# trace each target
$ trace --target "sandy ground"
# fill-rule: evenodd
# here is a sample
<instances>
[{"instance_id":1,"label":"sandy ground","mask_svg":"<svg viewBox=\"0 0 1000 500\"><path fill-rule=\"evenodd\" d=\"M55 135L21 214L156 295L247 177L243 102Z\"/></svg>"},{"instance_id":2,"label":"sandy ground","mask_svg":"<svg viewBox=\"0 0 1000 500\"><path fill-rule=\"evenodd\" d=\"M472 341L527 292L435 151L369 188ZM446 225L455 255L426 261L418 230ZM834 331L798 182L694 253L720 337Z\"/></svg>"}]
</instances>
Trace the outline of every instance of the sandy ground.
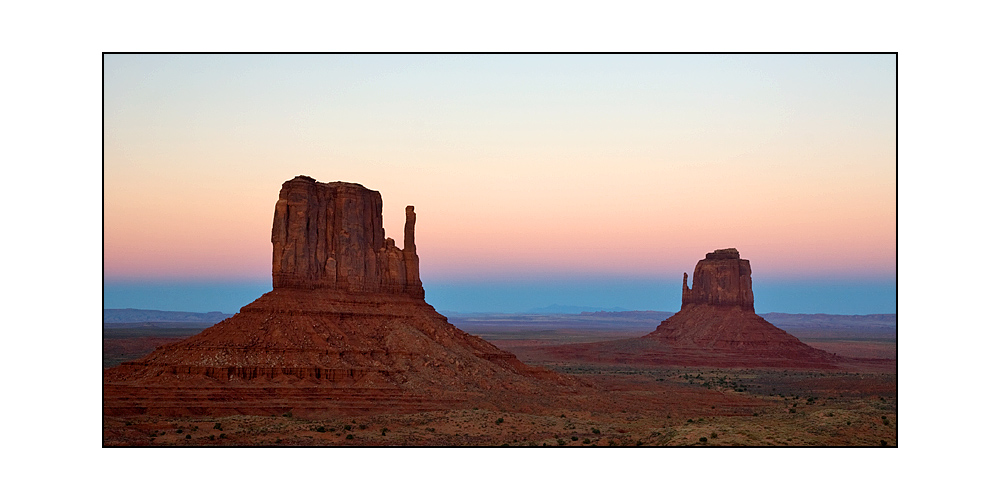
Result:
<instances>
[{"instance_id":1,"label":"sandy ground","mask_svg":"<svg viewBox=\"0 0 1000 500\"><path fill-rule=\"evenodd\" d=\"M513 412L473 406L403 414L368 409L360 414L288 411L243 415L167 417L151 415L104 417L103 442L105 446L532 446L544 447L683 446L897 446L896 344L884 341L805 339L811 346L848 357L863 358L834 370L807 370L612 366L539 358L539 346L618 339L637 336L634 332L586 332L569 335L559 332L482 335L500 347L518 354L523 349L534 357L522 360L576 377L595 390L586 397L557 400L529 412ZM137 358L167 339L105 340L105 365L110 359Z\"/></svg>"}]
</instances>

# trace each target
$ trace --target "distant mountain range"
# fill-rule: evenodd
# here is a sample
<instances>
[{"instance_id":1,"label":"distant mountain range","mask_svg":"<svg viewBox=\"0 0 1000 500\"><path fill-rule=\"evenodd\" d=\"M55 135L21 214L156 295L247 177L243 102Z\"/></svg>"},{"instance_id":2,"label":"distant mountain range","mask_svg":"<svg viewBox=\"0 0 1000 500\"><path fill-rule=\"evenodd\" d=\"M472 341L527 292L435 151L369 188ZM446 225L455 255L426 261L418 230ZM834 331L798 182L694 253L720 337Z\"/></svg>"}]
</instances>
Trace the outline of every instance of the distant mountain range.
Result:
<instances>
[{"instance_id":1,"label":"distant mountain range","mask_svg":"<svg viewBox=\"0 0 1000 500\"><path fill-rule=\"evenodd\" d=\"M103 309L103 323L182 323L215 324L234 315L216 311L204 313L134 309L129 308L125 309Z\"/></svg>"},{"instance_id":2,"label":"distant mountain range","mask_svg":"<svg viewBox=\"0 0 1000 500\"><path fill-rule=\"evenodd\" d=\"M589 312L601 312L606 311L623 312L628 310L621 308L614 308L608 309L604 308L583 306L567 305L554 304L544 307L529 309L524 313L533 314L577 314Z\"/></svg>"}]
</instances>

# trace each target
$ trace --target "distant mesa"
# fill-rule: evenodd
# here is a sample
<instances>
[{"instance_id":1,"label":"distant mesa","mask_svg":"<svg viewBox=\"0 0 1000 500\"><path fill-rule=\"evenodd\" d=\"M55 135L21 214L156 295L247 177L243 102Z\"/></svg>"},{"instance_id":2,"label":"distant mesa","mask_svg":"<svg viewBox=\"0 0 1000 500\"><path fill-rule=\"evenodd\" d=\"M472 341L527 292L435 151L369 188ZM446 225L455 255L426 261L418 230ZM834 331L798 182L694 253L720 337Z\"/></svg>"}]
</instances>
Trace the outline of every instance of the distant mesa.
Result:
<instances>
[{"instance_id":1,"label":"distant mesa","mask_svg":"<svg viewBox=\"0 0 1000 500\"><path fill-rule=\"evenodd\" d=\"M696 264L690 289L687 274L683 274L681 310L664 321L647 338L665 343L672 347L715 354L720 353L744 357L745 364L751 365L761 358L775 358L806 362L828 363L837 361L835 356L809 346L755 314L750 261L742 258L734 247L708 253L705 258Z\"/></svg>"},{"instance_id":2,"label":"distant mesa","mask_svg":"<svg viewBox=\"0 0 1000 500\"><path fill-rule=\"evenodd\" d=\"M142 413L174 414L273 413L295 408L299 413L335 409L353 413L374 410L403 412L452 407L468 402L507 408L532 401L532 394L550 393L549 384L576 384L550 371L525 365L512 354L456 328L424 301L414 235L416 216L413 206L407 207L402 250L383 230L381 194L358 184L342 182L321 183L308 176L298 176L283 183L275 207L271 239L273 245L272 290L241 309L239 313L188 339L159 348L144 358L106 370L104 413L115 415Z\"/></svg>"},{"instance_id":3,"label":"distant mesa","mask_svg":"<svg viewBox=\"0 0 1000 500\"><path fill-rule=\"evenodd\" d=\"M550 358L605 363L610 360L619 365L747 367L828 368L835 367L840 360L837 356L809 346L756 314L754 308L750 261L742 258L734 247L708 253L696 266L689 286L687 273L683 274L681 310L660 323L656 329L643 337L583 344L539 347Z\"/></svg>"}]
</instances>

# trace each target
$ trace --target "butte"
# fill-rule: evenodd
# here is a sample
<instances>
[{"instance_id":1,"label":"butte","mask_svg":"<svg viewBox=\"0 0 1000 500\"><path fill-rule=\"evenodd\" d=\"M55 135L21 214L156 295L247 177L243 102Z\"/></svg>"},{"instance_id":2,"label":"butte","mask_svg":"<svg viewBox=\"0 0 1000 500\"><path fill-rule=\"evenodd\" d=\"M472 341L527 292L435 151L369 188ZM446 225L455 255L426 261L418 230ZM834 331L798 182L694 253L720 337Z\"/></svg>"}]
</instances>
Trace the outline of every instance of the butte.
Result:
<instances>
[{"instance_id":1,"label":"butte","mask_svg":"<svg viewBox=\"0 0 1000 500\"><path fill-rule=\"evenodd\" d=\"M835 355L809 346L755 313L750 261L742 258L734 247L709 253L696 264L690 289L686 272L683 276L681 310L665 320L652 332L640 338L548 348L547 352L554 357L622 364L635 364L683 366L823 368L834 368L841 359Z\"/></svg>"},{"instance_id":2,"label":"butte","mask_svg":"<svg viewBox=\"0 0 1000 500\"><path fill-rule=\"evenodd\" d=\"M381 194L357 184L342 182L322 183L304 175L284 182L275 207L271 239L273 245L272 290L241 309L239 313L185 340L159 348L146 357L104 370L104 414L109 415L159 414L172 415L273 414L292 411L299 415L331 413L416 412L476 405L511 410L531 408L560 386L575 385L574 381L544 369L524 365L512 354L456 328L424 300L414 236L416 215L412 206L407 207L402 250L383 231Z\"/></svg>"}]
</instances>

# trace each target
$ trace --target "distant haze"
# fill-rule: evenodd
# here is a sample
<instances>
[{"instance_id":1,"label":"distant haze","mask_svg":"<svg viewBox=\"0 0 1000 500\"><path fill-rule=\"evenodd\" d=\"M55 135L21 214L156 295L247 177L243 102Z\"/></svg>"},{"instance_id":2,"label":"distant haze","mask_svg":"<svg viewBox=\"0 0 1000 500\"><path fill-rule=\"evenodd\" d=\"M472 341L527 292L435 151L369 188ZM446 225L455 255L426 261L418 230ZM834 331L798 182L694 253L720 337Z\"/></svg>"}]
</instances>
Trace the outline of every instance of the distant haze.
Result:
<instances>
[{"instance_id":1,"label":"distant haze","mask_svg":"<svg viewBox=\"0 0 1000 500\"><path fill-rule=\"evenodd\" d=\"M646 310L675 311L680 308L680 279L669 282L646 279L606 279L529 282L425 282L426 300L440 311L518 313L574 313L584 311ZM755 308L757 312L849 314L871 314L892 313L896 311L896 287L894 281L781 281L775 282L754 280ZM104 285L104 308L113 309L129 308L200 312L220 311L232 313L272 289L269 282L234 283L188 282L108 282Z\"/></svg>"},{"instance_id":2,"label":"distant haze","mask_svg":"<svg viewBox=\"0 0 1000 500\"><path fill-rule=\"evenodd\" d=\"M520 311L557 305L603 308L677 310L681 276L712 250L734 246L753 264L757 311L876 313L895 312L896 238L896 60L894 55L110 55L104 56L104 253L105 306L231 312L270 289L270 228L280 183L302 173L324 181L354 181L382 193L386 234L401 242L405 205L417 207L416 243L429 302L437 308L460 311Z\"/></svg>"}]
</instances>

